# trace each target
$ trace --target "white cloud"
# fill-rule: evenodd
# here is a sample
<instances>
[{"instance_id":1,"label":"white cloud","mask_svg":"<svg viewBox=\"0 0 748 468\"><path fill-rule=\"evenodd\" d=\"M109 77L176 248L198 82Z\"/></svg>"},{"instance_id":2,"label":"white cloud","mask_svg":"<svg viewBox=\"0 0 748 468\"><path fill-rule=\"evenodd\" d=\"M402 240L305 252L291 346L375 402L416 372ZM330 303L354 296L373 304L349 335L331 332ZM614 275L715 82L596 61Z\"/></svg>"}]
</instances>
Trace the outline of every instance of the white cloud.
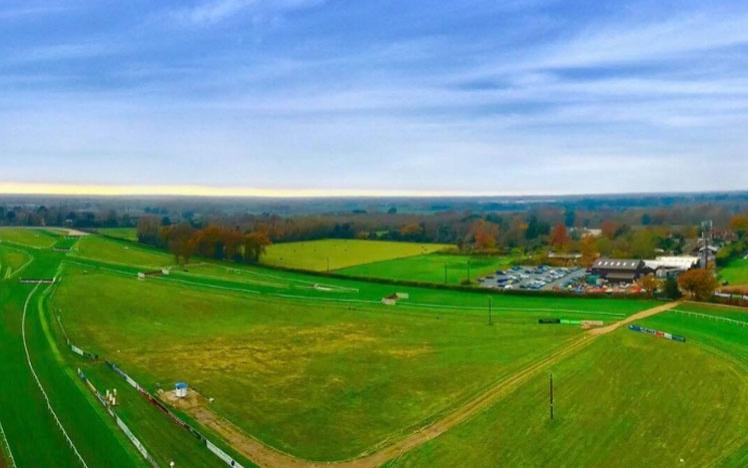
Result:
<instances>
[{"instance_id":1,"label":"white cloud","mask_svg":"<svg viewBox=\"0 0 748 468\"><path fill-rule=\"evenodd\" d=\"M322 4L326 0L211 0L195 6L172 11L171 15L182 23L199 26L205 26L217 23L238 14L249 13L255 19L265 15L276 15L291 11L314 7Z\"/></svg>"}]
</instances>

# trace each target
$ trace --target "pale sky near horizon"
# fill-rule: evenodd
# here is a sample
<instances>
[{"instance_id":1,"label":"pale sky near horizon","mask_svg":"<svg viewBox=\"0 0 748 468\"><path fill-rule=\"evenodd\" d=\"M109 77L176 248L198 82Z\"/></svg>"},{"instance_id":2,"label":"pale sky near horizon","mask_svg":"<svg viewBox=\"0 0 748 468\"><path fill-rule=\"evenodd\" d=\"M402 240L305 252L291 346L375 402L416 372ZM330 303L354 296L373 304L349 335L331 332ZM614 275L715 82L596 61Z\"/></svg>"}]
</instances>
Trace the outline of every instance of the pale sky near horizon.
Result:
<instances>
[{"instance_id":1,"label":"pale sky near horizon","mask_svg":"<svg viewBox=\"0 0 748 468\"><path fill-rule=\"evenodd\" d=\"M300 194L564 194L748 189L748 2L475 0L432 1L324 0L61 1L5 0L0 5L0 192L110 193Z\"/></svg>"}]
</instances>

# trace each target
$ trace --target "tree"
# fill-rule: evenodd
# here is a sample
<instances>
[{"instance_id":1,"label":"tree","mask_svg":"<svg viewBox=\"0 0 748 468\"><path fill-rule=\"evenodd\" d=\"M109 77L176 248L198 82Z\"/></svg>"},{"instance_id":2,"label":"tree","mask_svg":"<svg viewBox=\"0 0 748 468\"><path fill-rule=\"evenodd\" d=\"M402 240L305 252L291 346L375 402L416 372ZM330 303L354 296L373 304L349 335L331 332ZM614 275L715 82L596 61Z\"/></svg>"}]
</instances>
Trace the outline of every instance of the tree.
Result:
<instances>
[{"instance_id":1,"label":"tree","mask_svg":"<svg viewBox=\"0 0 748 468\"><path fill-rule=\"evenodd\" d=\"M642 289L643 289L649 298L653 297L657 290L661 288L663 284L661 280L657 279L654 274L649 274L640 279L639 283Z\"/></svg>"},{"instance_id":2,"label":"tree","mask_svg":"<svg viewBox=\"0 0 748 468\"><path fill-rule=\"evenodd\" d=\"M195 244L193 240L194 230L189 224L185 223L179 223L181 224L164 227L162 234L168 249L174 255L177 262L184 265L188 264L195 250Z\"/></svg>"},{"instance_id":3,"label":"tree","mask_svg":"<svg viewBox=\"0 0 748 468\"><path fill-rule=\"evenodd\" d=\"M481 251L487 251L494 250L496 247L497 238L499 233L498 225L481 219L474 222L471 227L471 231L474 242L475 249Z\"/></svg>"},{"instance_id":4,"label":"tree","mask_svg":"<svg viewBox=\"0 0 748 468\"><path fill-rule=\"evenodd\" d=\"M643 230L639 230L634 233L631 239L630 247L631 253L633 257L642 259L651 258L654 256L656 245L655 236L653 232L647 228Z\"/></svg>"},{"instance_id":5,"label":"tree","mask_svg":"<svg viewBox=\"0 0 748 468\"><path fill-rule=\"evenodd\" d=\"M606 220L601 223L601 229L602 235L606 237L611 240L614 238L616 233L619 228L618 224L610 220Z\"/></svg>"},{"instance_id":6,"label":"tree","mask_svg":"<svg viewBox=\"0 0 748 468\"><path fill-rule=\"evenodd\" d=\"M266 250L266 246L271 244L269 237L265 231L256 231L245 234L244 238L244 260L250 263L257 263Z\"/></svg>"},{"instance_id":7,"label":"tree","mask_svg":"<svg viewBox=\"0 0 748 468\"><path fill-rule=\"evenodd\" d=\"M400 233L403 239L415 241L421 240L424 232L423 225L418 223L412 223L402 227L400 230Z\"/></svg>"},{"instance_id":8,"label":"tree","mask_svg":"<svg viewBox=\"0 0 748 468\"><path fill-rule=\"evenodd\" d=\"M741 239L745 237L748 232L748 215L742 214L733 217L730 222L730 229Z\"/></svg>"},{"instance_id":9,"label":"tree","mask_svg":"<svg viewBox=\"0 0 748 468\"><path fill-rule=\"evenodd\" d=\"M543 221L539 220L537 216L533 214L528 218L526 231L525 232L525 236L527 240L532 240L542 235L546 235L550 232L550 228L549 224Z\"/></svg>"},{"instance_id":10,"label":"tree","mask_svg":"<svg viewBox=\"0 0 748 468\"><path fill-rule=\"evenodd\" d=\"M594 237L590 236L584 236L580 242L580 248L582 256L581 261L582 266L586 267L590 267L599 256L599 251L597 246L598 242Z\"/></svg>"},{"instance_id":11,"label":"tree","mask_svg":"<svg viewBox=\"0 0 748 468\"><path fill-rule=\"evenodd\" d=\"M160 222L158 218L154 216L146 215L148 216L142 216L138 219L137 230L137 237L139 242L155 246L160 246L161 244Z\"/></svg>"},{"instance_id":12,"label":"tree","mask_svg":"<svg viewBox=\"0 0 748 468\"><path fill-rule=\"evenodd\" d=\"M218 226L211 225L206 228L199 231L195 232L191 240L195 248L195 250L200 256L222 259L226 256L225 245L223 235L224 229Z\"/></svg>"},{"instance_id":13,"label":"tree","mask_svg":"<svg viewBox=\"0 0 748 468\"><path fill-rule=\"evenodd\" d=\"M576 221L576 212L571 208L567 208L564 215L564 222L565 226L570 228L574 226Z\"/></svg>"},{"instance_id":14,"label":"tree","mask_svg":"<svg viewBox=\"0 0 748 468\"><path fill-rule=\"evenodd\" d=\"M718 285L717 281L713 273L710 269L692 269L680 275L678 279L678 285L684 290L693 298L700 300L707 300L712 297Z\"/></svg>"},{"instance_id":15,"label":"tree","mask_svg":"<svg viewBox=\"0 0 748 468\"><path fill-rule=\"evenodd\" d=\"M678 282L673 276L669 276L665 281L663 288L663 292L667 298L675 300L680 299L682 295L679 287Z\"/></svg>"},{"instance_id":16,"label":"tree","mask_svg":"<svg viewBox=\"0 0 748 468\"><path fill-rule=\"evenodd\" d=\"M550 239L550 243L552 247L562 250L567 246L570 241L569 235L567 230L564 224L558 222L551 233Z\"/></svg>"}]
</instances>

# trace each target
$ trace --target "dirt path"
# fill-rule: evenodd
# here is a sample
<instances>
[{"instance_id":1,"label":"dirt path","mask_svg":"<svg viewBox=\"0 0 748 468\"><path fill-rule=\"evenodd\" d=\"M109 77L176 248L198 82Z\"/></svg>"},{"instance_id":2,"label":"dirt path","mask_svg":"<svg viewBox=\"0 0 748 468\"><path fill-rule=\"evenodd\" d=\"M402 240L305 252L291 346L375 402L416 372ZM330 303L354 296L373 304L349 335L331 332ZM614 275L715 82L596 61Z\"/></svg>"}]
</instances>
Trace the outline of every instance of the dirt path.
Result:
<instances>
[{"instance_id":1,"label":"dirt path","mask_svg":"<svg viewBox=\"0 0 748 468\"><path fill-rule=\"evenodd\" d=\"M260 466L273 467L321 467L366 468L379 466L437 437L482 411L510 393L539 373L545 370L570 355L586 347L598 337L612 332L622 326L669 310L677 306L681 302L672 302L637 313L606 327L593 329L568 342L567 345L503 380L446 416L410 434L399 440L372 453L350 460L335 462L315 462L298 458L268 446L245 433L231 422L218 416L203 406L188 411L196 420L220 434L234 449Z\"/></svg>"},{"instance_id":2,"label":"dirt path","mask_svg":"<svg viewBox=\"0 0 748 468\"><path fill-rule=\"evenodd\" d=\"M589 333L593 335L601 335L609 333L619 328L619 327L627 325L635 321L644 319L663 312L673 309L682 303L682 301L675 301L636 313L622 320L605 327L590 330Z\"/></svg>"}]
</instances>

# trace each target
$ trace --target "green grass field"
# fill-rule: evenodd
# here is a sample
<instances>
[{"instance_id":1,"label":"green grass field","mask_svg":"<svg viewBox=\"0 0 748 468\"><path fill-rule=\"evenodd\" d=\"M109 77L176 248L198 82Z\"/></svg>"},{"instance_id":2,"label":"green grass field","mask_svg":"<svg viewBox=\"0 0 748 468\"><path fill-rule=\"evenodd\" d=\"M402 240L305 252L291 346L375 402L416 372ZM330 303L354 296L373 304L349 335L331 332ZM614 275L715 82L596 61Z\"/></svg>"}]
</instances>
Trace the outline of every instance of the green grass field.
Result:
<instances>
[{"instance_id":1,"label":"green grass field","mask_svg":"<svg viewBox=\"0 0 748 468\"><path fill-rule=\"evenodd\" d=\"M449 249L455 247L443 244L428 244L401 242L337 239L275 244L268 246L267 251L261 258L262 264L313 271L331 271L361 264L425 254Z\"/></svg>"},{"instance_id":2,"label":"green grass field","mask_svg":"<svg viewBox=\"0 0 748 468\"><path fill-rule=\"evenodd\" d=\"M735 259L729 263L726 267L719 269L719 277L721 281L728 281L731 286L748 286L748 260L742 259Z\"/></svg>"},{"instance_id":3,"label":"green grass field","mask_svg":"<svg viewBox=\"0 0 748 468\"><path fill-rule=\"evenodd\" d=\"M43 231L19 230L0 249L0 375L10 376L14 384L0 389L0 418L19 466L80 466L51 418L25 362L21 321L24 304L29 304L25 336L34 365L61 420L89 466L144 466L144 461L74 373L80 367L100 390L117 388L121 397L117 412L143 442L159 465L224 466L187 432L176 426L101 362L82 361L66 348L57 318L59 314L73 343L119 364L152 392L183 380L205 397L214 399L209 408L250 435L278 449L309 460L335 461L378 450L455 411L496 383L504 382L585 333L571 325L538 325L538 318L598 319L609 323L658 304L652 301L602 298L496 295L480 290L453 290L392 285L200 259L166 276L137 280L137 272L174 263L170 254L121 240L90 236L77 240L69 253L52 251L63 238ZM672 311L641 321L643 325L686 336L687 343L676 343L622 329L594 339L591 345L553 364L557 419L548 421L547 374L539 373L445 433L390 460L389 466L748 466L748 313L738 308L684 302ZM362 265L382 272L390 268L416 276L422 258L454 257L438 253ZM22 267L25 278L48 278L60 273L62 281L50 288L19 284L15 276L2 274ZM247 467L253 466L211 430L184 416ZM403 291L410 296L393 307L380 304L381 297ZM309 263L318 258L316 249L307 250ZM495 262L473 268L496 269ZM488 325L489 296L493 325ZM52 240L42 245L37 234Z\"/></svg>"},{"instance_id":4,"label":"green grass field","mask_svg":"<svg viewBox=\"0 0 748 468\"><path fill-rule=\"evenodd\" d=\"M7 279L16 274L33 258L28 254L21 250L16 249L0 244L0 280Z\"/></svg>"},{"instance_id":5,"label":"green grass field","mask_svg":"<svg viewBox=\"0 0 748 468\"><path fill-rule=\"evenodd\" d=\"M708 320L692 320L672 312L641 322L648 326L685 335L690 339L685 345L622 329L595 342L592 346L554 367L555 420L549 421L548 375L540 375L476 418L392 462L391 466L571 466L585 467L606 466L744 466L748 458L748 436L742 428L748 427L748 361L747 357L748 327L716 325Z\"/></svg>"},{"instance_id":6,"label":"green grass field","mask_svg":"<svg viewBox=\"0 0 748 468\"><path fill-rule=\"evenodd\" d=\"M7 242L35 248L48 248L53 246L60 238L50 231L39 229L15 228L8 228L2 227L0 230L0 242Z\"/></svg>"},{"instance_id":7,"label":"green grass field","mask_svg":"<svg viewBox=\"0 0 748 468\"><path fill-rule=\"evenodd\" d=\"M430 254L364 264L338 270L335 272L347 275L370 278L380 278L441 284L460 284L463 280L467 280L469 273L471 281L475 281L477 277L494 273L498 270L510 267L512 257L474 256L434 253Z\"/></svg>"},{"instance_id":8,"label":"green grass field","mask_svg":"<svg viewBox=\"0 0 748 468\"><path fill-rule=\"evenodd\" d=\"M78 451L89 466L144 466L135 451L85 392L70 366L65 365L56 341L50 333L44 315L45 288L19 284L15 278L0 279L0 371L4 384L0 390L0 420L17 466L80 466L78 459L55 422L28 364L29 359L48 395L49 403ZM63 256L50 251L28 248L26 253L34 258L23 274L30 277L53 277ZM28 348L28 361L25 353Z\"/></svg>"},{"instance_id":9,"label":"green grass field","mask_svg":"<svg viewBox=\"0 0 748 468\"><path fill-rule=\"evenodd\" d=\"M174 257L168 253L128 242L115 240L93 235L80 238L72 255L79 257L111 263L135 266L146 268L157 268L170 265L175 263Z\"/></svg>"},{"instance_id":10,"label":"green grass field","mask_svg":"<svg viewBox=\"0 0 748 468\"><path fill-rule=\"evenodd\" d=\"M137 241L137 228L132 228L127 227L125 228L99 228L95 231L105 236L112 237L124 240L133 241L133 242Z\"/></svg>"},{"instance_id":11,"label":"green grass field","mask_svg":"<svg viewBox=\"0 0 748 468\"><path fill-rule=\"evenodd\" d=\"M538 313L504 313L501 327L487 327L483 313L420 310L416 308L401 311L378 305L347 306L313 301L291 301L251 295L205 292L165 282L147 282L105 273L83 273L70 268L54 299L54 307L60 309L72 339L104 355L110 355L149 385L185 379L205 396L215 398L214 408L251 434L292 453L313 459L332 460L352 456L437 414L562 343L579 330L568 327L541 327L536 324ZM319 439L318 428L325 427L329 437Z\"/></svg>"}]
</instances>

